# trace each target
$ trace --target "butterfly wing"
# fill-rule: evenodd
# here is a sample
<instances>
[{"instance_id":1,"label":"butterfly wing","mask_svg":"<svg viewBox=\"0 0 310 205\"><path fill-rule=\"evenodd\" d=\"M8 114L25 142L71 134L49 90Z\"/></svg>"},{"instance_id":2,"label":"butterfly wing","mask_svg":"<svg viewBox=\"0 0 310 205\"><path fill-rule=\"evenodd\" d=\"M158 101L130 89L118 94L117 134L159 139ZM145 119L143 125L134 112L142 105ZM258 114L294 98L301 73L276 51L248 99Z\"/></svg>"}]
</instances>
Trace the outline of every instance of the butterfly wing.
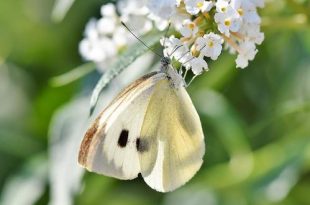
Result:
<instances>
[{"instance_id":1,"label":"butterfly wing","mask_svg":"<svg viewBox=\"0 0 310 205\"><path fill-rule=\"evenodd\" d=\"M91 171L121 179L132 179L137 177L138 173L140 173L140 164L137 149L137 138L139 137L145 113L151 96L158 81L164 78L164 73L152 73L145 76L133 83L117 96L115 100L103 111L92 126L87 132L81 144L79 155L79 164Z\"/></svg>"},{"instance_id":2,"label":"butterfly wing","mask_svg":"<svg viewBox=\"0 0 310 205\"><path fill-rule=\"evenodd\" d=\"M141 172L144 179L147 184L154 189L163 192L171 191L181 186L194 176L201 166L204 153L205 152L204 137L199 117L196 110L193 105L189 96L184 87L174 88L168 80L162 80L156 84L147 109L141 131L140 146L138 150L140 154Z\"/></svg>"}]
</instances>

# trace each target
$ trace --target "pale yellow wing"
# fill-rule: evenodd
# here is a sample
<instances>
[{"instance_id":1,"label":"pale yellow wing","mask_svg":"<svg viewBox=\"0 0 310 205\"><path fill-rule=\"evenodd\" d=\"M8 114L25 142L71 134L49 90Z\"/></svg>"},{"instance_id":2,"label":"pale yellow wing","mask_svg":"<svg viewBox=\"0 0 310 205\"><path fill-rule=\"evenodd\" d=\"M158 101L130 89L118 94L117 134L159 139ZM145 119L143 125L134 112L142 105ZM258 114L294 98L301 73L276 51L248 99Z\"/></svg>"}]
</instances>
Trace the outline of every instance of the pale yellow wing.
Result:
<instances>
[{"instance_id":1,"label":"pale yellow wing","mask_svg":"<svg viewBox=\"0 0 310 205\"><path fill-rule=\"evenodd\" d=\"M201 166L205 150L204 137L199 117L196 110L193 105L189 96L183 86L177 89L172 86L169 80L163 79L156 84L152 95L148 105L141 131L140 144L140 153L141 173L146 183L154 189L163 192L171 191L179 187L184 184L194 176Z\"/></svg>"}]
</instances>

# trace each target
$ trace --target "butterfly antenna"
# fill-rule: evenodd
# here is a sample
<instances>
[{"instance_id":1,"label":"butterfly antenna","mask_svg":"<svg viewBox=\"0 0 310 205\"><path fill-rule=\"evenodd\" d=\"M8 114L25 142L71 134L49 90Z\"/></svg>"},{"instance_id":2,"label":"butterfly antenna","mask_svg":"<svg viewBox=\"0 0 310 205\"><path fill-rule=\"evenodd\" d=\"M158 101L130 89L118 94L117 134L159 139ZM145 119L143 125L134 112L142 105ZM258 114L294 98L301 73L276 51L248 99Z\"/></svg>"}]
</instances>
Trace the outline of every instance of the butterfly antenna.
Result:
<instances>
[{"instance_id":1,"label":"butterfly antenna","mask_svg":"<svg viewBox=\"0 0 310 205\"><path fill-rule=\"evenodd\" d=\"M194 75L190 81L186 86L187 87L190 85L199 74L198 75ZM193 57L187 61L183 64L180 66L182 66L187 63L194 59L194 57ZM185 80L187 73L188 70L186 70L185 75L183 77L184 81ZM207 45L203 46L200 50L199 48L199 52L205 48L206 46Z\"/></svg>"},{"instance_id":2,"label":"butterfly antenna","mask_svg":"<svg viewBox=\"0 0 310 205\"><path fill-rule=\"evenodd\" d=\"M176 46L171 53L170 55L169 53L169 57L173 55L177 50L183 46L184 45L178 45L180 46Z\"/></svg>"},{"instance_id":3,"label":"butterfly antenna","mask_svg":"<svg viewBox=\"0 0 310 205\"><path fill-rule=\"evenodd\" d=\"M131 31L125 23L121 21L121 23L134 37L146 47L150 50L155 54L160 57L163 58L163 56L158 53L152 48L149 46L143 41L135 34Z\"/></svg>"},{"instance_id":4,"label":"butterfly antenna","mask_svg":"<svg viewBox=\"0 0 310 205\"><path fill-rule=\"evenodd\" d=\"M169 24L166 30L164 37L163 47L165 48L167 36L168 36L168 33L171 26L171 22L169 22ZM173 49L171 53L169 54L168 55L169 58L181 47L184 45L180 45L178 46L177 46Z\"/></svg>"},{"instance_id":5,"label":"butterfly antenna","mask_svg":"<svg viewBox=\"0 0 310 205\"><path fill-rule=\"evenodd\" d=\"M185 55L191 52L189 51L185 52L185 53L181 55L181 57L176 60L179 61L184 57L187 56ZM186 61L186 63L187 63L187 62ZM184 64L185 64L185 63L184 62Z\"/></svg>"},{"instance_id":6,"label":"butterfly antenna","mask_svg":"<svg viewBox=\"0 0 310 205\"><path fill-rule=\"evenodd\" d=\"M189 62L195 58L196 57L192 57L192 58L185 62L184 64L188 63ZM199 52L206 47L206 45L202 47L199 51ZM182 55L182 57L183 57L183 56Z\"/></svg>"}]
</instances>

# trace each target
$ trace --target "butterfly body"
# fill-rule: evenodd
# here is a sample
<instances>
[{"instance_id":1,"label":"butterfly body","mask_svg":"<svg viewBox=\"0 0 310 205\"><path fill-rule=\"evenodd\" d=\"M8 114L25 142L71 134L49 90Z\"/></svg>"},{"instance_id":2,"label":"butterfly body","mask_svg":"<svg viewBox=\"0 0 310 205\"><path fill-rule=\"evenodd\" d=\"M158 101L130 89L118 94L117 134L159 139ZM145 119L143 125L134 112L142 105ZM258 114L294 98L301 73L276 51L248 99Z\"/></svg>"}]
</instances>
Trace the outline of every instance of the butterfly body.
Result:
<instances>
[{"instance_id":1,"label":"butterfly body","mask_svg":"<svg viewBox=\"0 0 310 205\"><path fill-rule=\"evenodd\" d=\"M102 112L85 135L80 148L79 158L79 162L82 166L91 171L120 179L134 179L140 173L149 186L158 191L164 192L171 191L181 186L194 176L199 169L203 161L202 159L205 151L204 138L199 117L185 89L185 83L183 79L171 66L167 59L163 59L162 64L161 71L148 74L144 76L130 85L118 95L106 109Z\"/></svg>"}]
</instances>

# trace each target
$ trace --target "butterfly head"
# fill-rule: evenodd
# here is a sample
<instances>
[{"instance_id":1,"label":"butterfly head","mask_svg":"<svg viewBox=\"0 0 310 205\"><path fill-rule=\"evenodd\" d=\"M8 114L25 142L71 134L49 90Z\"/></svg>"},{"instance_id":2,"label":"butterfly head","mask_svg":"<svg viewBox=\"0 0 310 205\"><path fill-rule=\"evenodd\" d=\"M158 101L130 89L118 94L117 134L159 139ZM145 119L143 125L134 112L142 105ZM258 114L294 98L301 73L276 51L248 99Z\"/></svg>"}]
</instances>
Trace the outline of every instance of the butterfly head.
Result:
<instances>
[{"instance_id":1,"label":"butterfly head","mask_svg":"<svg viewBox=\"0 0 310 205\"><path fill-rule=\"evenodd\" d=\"M184 87L185 85L184 79L182 77L171 65L171 61L169 57L163 57L161 60L161 72L165 73L168 79L175 88Z\"/></svg>"},{"instance_id":2,"label":"butterfly head","mask_svg":"<svg viewBox=\"0 0 310 205\"><path fill-rule=\"evenodd\" d=\"M171 63L171 61L169 57L165 57L161 58L161 65L163 68L167 68Z\"/></svg>"}]
</instances>

